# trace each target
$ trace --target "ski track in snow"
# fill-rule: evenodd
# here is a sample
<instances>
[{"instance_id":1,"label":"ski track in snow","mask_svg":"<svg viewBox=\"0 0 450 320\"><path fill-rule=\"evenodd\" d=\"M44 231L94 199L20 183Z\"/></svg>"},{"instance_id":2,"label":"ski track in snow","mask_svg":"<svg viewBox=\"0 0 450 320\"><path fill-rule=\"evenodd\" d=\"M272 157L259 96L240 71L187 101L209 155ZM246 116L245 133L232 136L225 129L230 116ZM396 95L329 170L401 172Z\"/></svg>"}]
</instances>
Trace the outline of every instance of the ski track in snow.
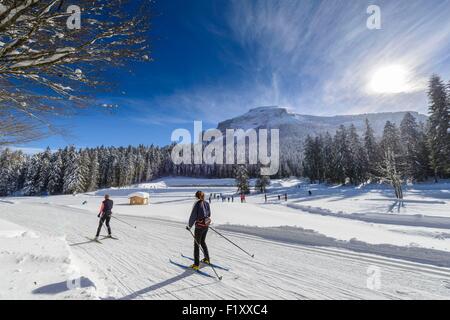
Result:
<instances>
[{"instance_id":1,"label":"ski track in snow","mask_svg":"<svg viewBox=\"0 0 450 320\"><path fill-rule=\"evenodd\" d=\"M147 217L119 216L125 221L137 226L136 230L114 219L110 220L113 232L120 240L104 239L101 244L86 241L86 236L92 237L96 231L98 220L93 212L64 205L48 203L23 203L19 205L1 204L0 218L52 236L65 236L73 253L87 268L85 276L95 284L98 298L103 299L450 299L450 269L331 248L298 245L264 239L260 237L223 230L223 234L229 236L247 250L255 254L254 260L240 252L212 231L208 233L208 243L212 262L230 268L229 272L217 270L223 277L222 281L205 277L170 264L169 259L188 265L192 261L181 257L180 253L192 256L192 239L182 223ZM381 288L377 290L367 289L368 271L369 266L378 266L381 271ZM210 267L204 267L204 271L214 275Z\"/></svg>"}]
</instances>

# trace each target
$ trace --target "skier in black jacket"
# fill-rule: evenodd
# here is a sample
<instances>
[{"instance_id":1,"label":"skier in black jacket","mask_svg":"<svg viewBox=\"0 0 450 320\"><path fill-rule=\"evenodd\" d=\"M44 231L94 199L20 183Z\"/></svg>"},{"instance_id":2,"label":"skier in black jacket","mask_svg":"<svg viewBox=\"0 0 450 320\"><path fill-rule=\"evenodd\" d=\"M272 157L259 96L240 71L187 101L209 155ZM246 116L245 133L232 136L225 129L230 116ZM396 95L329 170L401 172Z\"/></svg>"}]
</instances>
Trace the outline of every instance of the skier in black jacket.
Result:
<instances>
[{"instance_id":1,"label":"skier in black jacket","mask_svg":"<svg viewBox=\"0 0 450 320\"><path fill-rule=\"evenodd\" d=\"M210 263L208 249L205 241L209 226L211 213L209 203L204 200L205 194L201 191L197 191L195 196L198 200L194 205L192 209L189 221L189 225L186 227L189 231L195 223L195 230L194 235L195 239L194 244L194 264L189 266L195 270L199 270L199 244L202 247L204 255L204 259L201 261L208 264Z\"/></svg>"},{"instance_id":2,"label":"skier in black jacket","mask_svg":"<svg viewBox=\"0 0 450 320\"><path fill-rule=\"evenodd\" d=\"M101 229L104 222L106 222L106 224L108 231L108 236L111 237L110 219L111 219L113 205L113 201L109 199L109 195L107 194L103 197L106 199L102 202L102 206L98 215L99 219L100 217L99 224L95 238L95 240L97 240L100 234Z\"/></svg>"}]
</instances>

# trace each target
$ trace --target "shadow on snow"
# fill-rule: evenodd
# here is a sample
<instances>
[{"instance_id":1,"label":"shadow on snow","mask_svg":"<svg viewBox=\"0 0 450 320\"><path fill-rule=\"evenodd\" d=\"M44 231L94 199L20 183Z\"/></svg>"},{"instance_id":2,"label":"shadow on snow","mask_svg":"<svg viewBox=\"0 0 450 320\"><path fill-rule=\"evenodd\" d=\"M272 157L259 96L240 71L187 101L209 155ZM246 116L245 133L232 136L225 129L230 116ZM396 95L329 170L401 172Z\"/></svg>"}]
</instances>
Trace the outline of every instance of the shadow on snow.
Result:
<instances>
[{"instance_id":1,"label":"shadow on snow","mask_svg":"<svg viewBox=\"0 0 450 320\"><path fill-rule=\"evenodd\" d=\"M83 288L94 287L95 289L95 284L89 279L85 277L81 277L73 280L66 281L50 284L37 288L32 291L33 294L52 294L50 295L58 294L64 292L69 291L76 288Z\"/></svg>"},{"instance_id":2,"label":"shadow on snow","mask_svg":"<svg viewBox=\"0 0 450 320\"><path fill-rule=\"evenodd\" d=\"M142 295L144 295L156 290L160 289L177 282L195 274L195 271L189 270L183 271L183 273L158 283L129 294L129 295L119 298L119 300L128 300L135 299ZM161 295L166 294L172 294L172 293L190 289L207 286L216 283L215 279L214 281L204 284L200 284L170 291L162 292Z\"/></svg>"}]
</instances>

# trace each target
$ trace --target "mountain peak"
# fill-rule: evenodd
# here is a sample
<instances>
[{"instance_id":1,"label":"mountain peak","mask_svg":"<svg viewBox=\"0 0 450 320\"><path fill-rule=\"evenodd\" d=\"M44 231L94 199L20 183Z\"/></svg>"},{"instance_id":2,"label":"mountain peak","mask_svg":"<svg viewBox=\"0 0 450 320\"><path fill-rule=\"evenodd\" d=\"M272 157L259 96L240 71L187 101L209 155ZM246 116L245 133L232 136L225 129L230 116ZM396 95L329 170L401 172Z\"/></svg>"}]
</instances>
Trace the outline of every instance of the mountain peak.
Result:
<instances>
[{"instance_id":1,"label":"mountain peak","mask_svg":"<svg viewBox=\"0 0 450 320\"><path fill-rule=\"evenodd\" d=\"M293 115L288 113L287 109L276 106L263 106L259 107L253 108L246 113L242 115L219 123L218 128L220 130L224 130L228 128L237 128L246 130L252 128L278 128L282 124L288 122L295 121Z\"/></svg>"},{"instance_id":2,"label":"mountain peak","mask_svg":"<svg viewBox=\"0 0 450 320\"><path fill-rule=\"evenodd\" d=\"M323 116L302 115L288 112L286 108L275 106L259 106L251 109L244 114L224 121L218 124L218 129L223 132L227 129L245 129L243 130L264 128L271 129L280 129L280 137L288 137L302 140L308 135L316 135L328 132L333 135L340 125L350 126L352 123L356 128L361 135L365 129L365 119L368 119L377 136L381 136L385 124L387 120L399 125L405 114L409 112L416 118L417 122L426 122L427 116L414 112L407 111L397 112L372 113L349 115Z\"/></svg>"},{"instance_id":3,"label":"mountain peak","mask_svg":"<svg viewBox=\"0 0 450 320\"><path fill-rule=\"evenodd\" d=\"M248 112L256 112L269 111L282 109L286 110L287 109L277 106L258 106L260 107L256 107L249 110Z\"/></svg>"},{"instance_id":4,"label":"mountain peak","mask_svg":"<svg viewBox=\"0 0 450 320\"><path fill-rule=\"evenodd\" d=\"M261 107L256 107L251 109L246 113L255 116L257 116L257 114L276 114L280 115L284 114L288 114L288 113L287 109L282 107L276 106L259 106Z\"/></svg>"}]
</instances>

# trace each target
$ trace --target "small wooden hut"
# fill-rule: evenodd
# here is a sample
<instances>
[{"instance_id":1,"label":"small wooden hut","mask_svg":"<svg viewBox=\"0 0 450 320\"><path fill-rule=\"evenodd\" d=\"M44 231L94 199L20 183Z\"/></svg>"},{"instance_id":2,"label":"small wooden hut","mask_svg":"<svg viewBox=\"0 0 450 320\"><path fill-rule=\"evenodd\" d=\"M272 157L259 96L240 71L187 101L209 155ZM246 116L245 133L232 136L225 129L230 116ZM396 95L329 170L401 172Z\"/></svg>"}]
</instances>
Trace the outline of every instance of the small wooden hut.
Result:
<instances>
[{"instance_id":1,"label":"small wooden hut","mask_svg":"<svg viewBox=\"0 0 450 320\"><path fill-rule=\"evenodd\" d=\"M149 193L145 192L137 192L130 194L128 197L130 201L129 205L148 205L149 203Z\"/></svg>"}]
</instances>

